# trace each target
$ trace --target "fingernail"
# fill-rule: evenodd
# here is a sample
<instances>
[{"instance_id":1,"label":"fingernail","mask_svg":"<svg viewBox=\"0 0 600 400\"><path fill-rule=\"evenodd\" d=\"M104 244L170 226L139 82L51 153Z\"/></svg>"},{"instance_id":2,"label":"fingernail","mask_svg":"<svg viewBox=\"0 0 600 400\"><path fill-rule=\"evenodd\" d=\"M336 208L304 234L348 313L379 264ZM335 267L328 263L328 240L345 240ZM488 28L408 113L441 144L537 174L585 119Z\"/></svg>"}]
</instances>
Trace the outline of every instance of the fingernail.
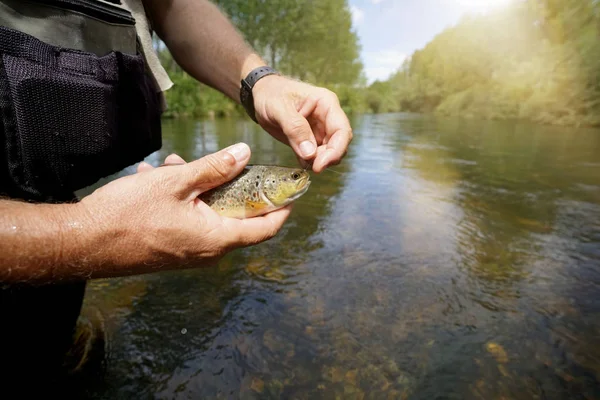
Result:
<instances>
[{"instance_id":1,"label":"fingernail","mask_svg":"<svg viewBox=\"0 0 600 400\"><path fill-rule=\"evenodd\" d=\"M233 145L225 149L228 153L232 155L237 162L240 162L246 160L250 155L250 150L247 144L243 143L240 143Z\"/></svg>"},{"instance_id":2,"label":"fingernail","mask_svg":"<svg viewBox=\"0 0 600 400\"><path fill-rule=\"evenodd\" d=\"M316 146L311 141L305 140L307 141L302 142L299 147L301 152L304 157L308 157L312 155L316 150Z\"/></svg>"}]
</instances>

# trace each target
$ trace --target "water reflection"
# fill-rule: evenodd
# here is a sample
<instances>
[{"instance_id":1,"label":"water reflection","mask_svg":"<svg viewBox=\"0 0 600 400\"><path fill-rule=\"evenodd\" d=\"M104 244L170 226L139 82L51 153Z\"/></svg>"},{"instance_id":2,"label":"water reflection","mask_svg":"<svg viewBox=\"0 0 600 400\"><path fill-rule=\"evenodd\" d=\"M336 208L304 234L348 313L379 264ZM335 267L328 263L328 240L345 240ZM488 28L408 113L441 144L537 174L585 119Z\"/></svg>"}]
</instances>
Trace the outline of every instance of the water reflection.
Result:
<instances>
[{"instance_id":1,"label":"water reflection","mask_svg":"<svg viewBox=\"0 0 600 400\"><path fill-rule=\"evenodd\" d=\"M85 309L102 309L110 335L109 367L103 383L87 392L91 397L222 398L559 398L594 398L600 396L600 286L600 137L597 130L573 130L514 123L435 118L404 114L356 117L352 122L356 136L344 164L313 177L310 191L298 201L285 229L272 241L228 255L218 267L94 282L89 286ZM230 120L209 121L165 121L164 148L146 160L156 166L173 151L189 161L242 140L251 145L253 162L295 165L296 159L289 149L249 122Z\"/></svg>"}]
</instances>

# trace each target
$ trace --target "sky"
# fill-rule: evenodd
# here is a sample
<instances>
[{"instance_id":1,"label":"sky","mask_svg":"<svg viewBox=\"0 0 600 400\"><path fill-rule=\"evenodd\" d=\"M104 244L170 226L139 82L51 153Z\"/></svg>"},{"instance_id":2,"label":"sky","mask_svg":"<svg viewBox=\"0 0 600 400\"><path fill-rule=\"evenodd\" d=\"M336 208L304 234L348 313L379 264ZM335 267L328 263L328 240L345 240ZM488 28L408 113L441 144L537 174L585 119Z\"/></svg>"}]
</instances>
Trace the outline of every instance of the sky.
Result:
<instances>
[{"instance_id":1,"label":"sky","mask_svg":"<svg viewBox=\"0 0 600 400\"><path fill-rule=\"evenodd\" d=\"M369 84L377 79L384 80L398 68L406 57L411 55L415 50L422 48L436 35L446 28L455 24L466 13L480 13L492 10L506 4L509 0L349 0L353 18L353 25L358 35L361 46L361 57L365 67L365 71Z\"/></svg>"}]
</instances>

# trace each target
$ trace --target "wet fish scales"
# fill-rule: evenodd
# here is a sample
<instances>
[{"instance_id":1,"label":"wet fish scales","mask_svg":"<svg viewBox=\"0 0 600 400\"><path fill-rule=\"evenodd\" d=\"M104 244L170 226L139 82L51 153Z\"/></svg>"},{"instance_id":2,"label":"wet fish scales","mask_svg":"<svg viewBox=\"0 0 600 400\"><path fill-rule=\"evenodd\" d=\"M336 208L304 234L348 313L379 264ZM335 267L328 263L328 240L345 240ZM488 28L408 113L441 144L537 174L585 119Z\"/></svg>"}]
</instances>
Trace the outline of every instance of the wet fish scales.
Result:
<instances>
[{"instance_id":1,"label":"wet fish scales","mask_svg":"<svg viewBox=\"0 0 600 400\"><path fill-rule=\"evenodd\" d=\"M249 165L233 180L202 194L200 198L216 212L223 216L237 218L249 218L266 214L286 206L304 194L310 185L310 176L306 170L299 168L265 165Z\"/></svg>"}]
</instances>

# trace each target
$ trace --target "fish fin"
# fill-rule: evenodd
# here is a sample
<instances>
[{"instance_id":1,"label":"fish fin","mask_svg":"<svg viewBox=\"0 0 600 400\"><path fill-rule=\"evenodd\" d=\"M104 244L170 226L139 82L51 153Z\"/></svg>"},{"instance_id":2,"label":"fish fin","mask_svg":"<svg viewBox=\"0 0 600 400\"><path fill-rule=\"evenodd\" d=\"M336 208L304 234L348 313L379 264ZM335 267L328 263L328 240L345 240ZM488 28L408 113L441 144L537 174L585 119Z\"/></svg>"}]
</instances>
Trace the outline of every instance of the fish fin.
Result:
<instances>
[{"instance_id":1,"label":"fish fin","mask_svg":"<svg viewBox=\"0 0 600 400\"><path fill-rule=\"evenodd\" d=\"M249 208L253 210L262 210L269 206L269 205L262 201L254 201L246 200L245 205L246 203L246 208Z\"/></svg>"}]
</instances>

